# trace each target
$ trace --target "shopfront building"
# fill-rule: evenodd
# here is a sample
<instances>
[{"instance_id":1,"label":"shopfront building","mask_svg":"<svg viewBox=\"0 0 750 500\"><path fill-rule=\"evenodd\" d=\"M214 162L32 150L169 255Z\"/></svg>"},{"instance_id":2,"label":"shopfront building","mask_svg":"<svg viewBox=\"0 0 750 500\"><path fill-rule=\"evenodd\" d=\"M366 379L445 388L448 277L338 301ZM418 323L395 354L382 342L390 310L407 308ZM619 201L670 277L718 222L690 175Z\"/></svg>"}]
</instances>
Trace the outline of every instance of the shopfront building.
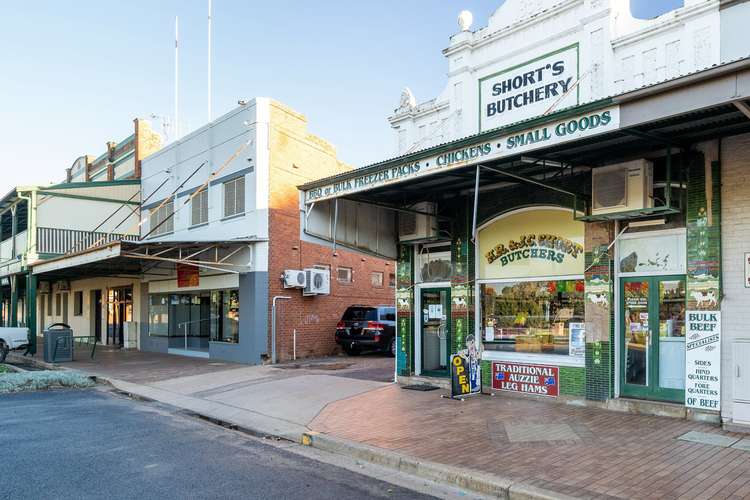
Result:
<instances>
[{"instance_id":1,"label":"shopfront building","mask_svg":"<svg viewBox=\"0 0 750 500\"><path fill-rule=\"evenodd\" d=\"M396 372L403 383L423 376L438 384L449 374L449 357L473 343L480 348L483 391L523 397L540 397L618 409L663 412L740 425L748 404L736 375L744 372L741 350L749 340L737 327L741 311L723 307L733 299L723 289L731 280L736 302L743 296L740 249L750 252L745 241L734 236L748 224L735 193L728 200L737 208L727 209L723 195L730 189L722 180L727 173L745 180L750 154L746 141L750 130L750 60L744 59L688 76L481 133L302 186L309 218L330 204L359 203L391 208L398 218L397 322L399 349ZM727 240L734 260L727 261Z\"/></svg>"}]
</instances>

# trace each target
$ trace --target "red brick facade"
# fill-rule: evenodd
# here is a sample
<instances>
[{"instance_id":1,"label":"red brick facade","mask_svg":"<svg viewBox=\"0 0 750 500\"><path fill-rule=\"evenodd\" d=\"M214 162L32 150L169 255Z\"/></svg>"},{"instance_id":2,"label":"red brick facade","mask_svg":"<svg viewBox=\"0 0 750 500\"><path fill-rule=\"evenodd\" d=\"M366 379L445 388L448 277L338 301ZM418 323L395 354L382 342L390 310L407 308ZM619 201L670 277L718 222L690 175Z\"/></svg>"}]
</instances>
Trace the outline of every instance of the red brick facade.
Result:
<instances>
[{"instance_id":1,"label":"red brick facade","mask_svg":"<svg viewBox=\"0 0 750 500\"><path fill-rule=\"evenodd\" d=\"M293 355L293 330L297 332L297 357L323 356L340 352L334 340L335 327L346 307L352 304L395 304L395 292L389 277L395 274L395 263L365 254L347 250L339 247L335 254L332 247L301 241L300 224L299 193L296 186L310 180L332 174L349 168L336 159L335 150L322 140L307 133L304 117L272 101L271 117L269 181L270 185L269 206L269 325L271 325L271 301L274 296L290 296L291 300L277 301L277 356L279 361L290 360ZM303 269L317 265L329 266L331 271L331 295L324 296L303 297L300 289L284 289L281 277L285 269ZM336 281L338 267L352 268L352 282L346 284ZM373 272L383 272L383 287L374 287L370 277Z\"/></svg>"}]
</instances>

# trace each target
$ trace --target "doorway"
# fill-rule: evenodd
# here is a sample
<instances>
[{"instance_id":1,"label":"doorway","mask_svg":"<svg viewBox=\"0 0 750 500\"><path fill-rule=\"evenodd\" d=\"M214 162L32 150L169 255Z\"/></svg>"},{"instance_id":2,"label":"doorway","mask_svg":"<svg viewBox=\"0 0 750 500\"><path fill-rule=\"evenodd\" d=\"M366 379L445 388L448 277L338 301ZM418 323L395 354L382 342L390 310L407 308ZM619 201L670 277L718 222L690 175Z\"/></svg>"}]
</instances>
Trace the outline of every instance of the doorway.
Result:
<instances>
[{"instance_id":1,"label":"doorway","mask_svg":"<svg viewBox=\"0 0 750 500\"><path fill-rule=\"evenodd\" d=\"M122 287L109 289L107 299L107 344L122 347L124 344L124 339L125 323L132 321L133 303L133 298L132 287Z\"/></svg>"},{"instance_id":2,"label":"doorway","mask_svg":"<svg viewBox=\"0 0 750 500\"><path fill-rule=\"evenodd\" d=\"M622 277L620 290L622 318L620 358L622 396L681 403L684 401L685 371L685 329L686 285L685 276Z\"/></svg>"},{"instance_id":3,"label":"doorway","mask_svg":"<svg viewBox=\"0 0 750 500\"><path fill-rule=\"evenodd\" d=\"M94 332L95 340L97 343L101 343L102 339L102 294L101 290L92 290L91 295L92 312L91 319L92 323L89 330Z\"/></svg>"},{"instance_id":4,"label":"doorway","mask_svg":"<svg viewBox=\"0 0 750 500\"><path fill-rule=\"evenodd\" d=\"M422 375L444 377L449 375L449 360L451 352L450 309L451 300L450 288L446 287L442 288L421 288L419 294L421 315L418 320L421 326L420 331L420 371Z\"/></svg>"}]
</instances>

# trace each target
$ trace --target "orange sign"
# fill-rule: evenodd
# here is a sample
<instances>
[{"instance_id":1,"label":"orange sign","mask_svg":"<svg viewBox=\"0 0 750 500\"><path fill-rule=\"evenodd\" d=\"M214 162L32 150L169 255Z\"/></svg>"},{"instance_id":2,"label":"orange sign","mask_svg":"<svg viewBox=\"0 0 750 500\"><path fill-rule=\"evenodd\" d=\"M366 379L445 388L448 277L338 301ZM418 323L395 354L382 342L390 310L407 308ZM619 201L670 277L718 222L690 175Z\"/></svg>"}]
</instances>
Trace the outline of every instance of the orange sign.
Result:
<instances>
[{"instance_id":1,"label":"orange sign","mask_svg":"<svg viewBox=\"0 0 750 500\"><path fill-rule=\"evenodd\" d=\"M193 265L177 263L176 265L177 277L177 282L178 288L189 287L195 287L199 286L200 277L199 276L199 268Z\"/></svg>"}]
</instances>

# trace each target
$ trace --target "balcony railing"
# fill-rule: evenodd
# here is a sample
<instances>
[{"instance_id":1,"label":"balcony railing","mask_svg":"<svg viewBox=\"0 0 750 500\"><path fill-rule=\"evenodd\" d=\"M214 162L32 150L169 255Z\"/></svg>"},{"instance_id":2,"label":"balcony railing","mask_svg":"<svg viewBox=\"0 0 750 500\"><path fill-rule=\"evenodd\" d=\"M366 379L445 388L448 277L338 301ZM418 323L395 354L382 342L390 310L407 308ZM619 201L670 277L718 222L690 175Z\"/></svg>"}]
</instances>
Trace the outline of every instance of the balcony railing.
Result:
<instances>
[{"instance_id":1,"label":"balcony railing","mask_svg":"<svg viewBox=\"0 0 750 500\"><path fill-rule=\"evenodd\" d=\"M36 253L41 254L61 255L73 252L81 251L91 246L95 243L101 245L120 240L131 241L138 241L138 235L117 234L117 233L110 234L103 232L96 232L76 230L39 227L37 231Z\"/></svg>"}]
</instances>

